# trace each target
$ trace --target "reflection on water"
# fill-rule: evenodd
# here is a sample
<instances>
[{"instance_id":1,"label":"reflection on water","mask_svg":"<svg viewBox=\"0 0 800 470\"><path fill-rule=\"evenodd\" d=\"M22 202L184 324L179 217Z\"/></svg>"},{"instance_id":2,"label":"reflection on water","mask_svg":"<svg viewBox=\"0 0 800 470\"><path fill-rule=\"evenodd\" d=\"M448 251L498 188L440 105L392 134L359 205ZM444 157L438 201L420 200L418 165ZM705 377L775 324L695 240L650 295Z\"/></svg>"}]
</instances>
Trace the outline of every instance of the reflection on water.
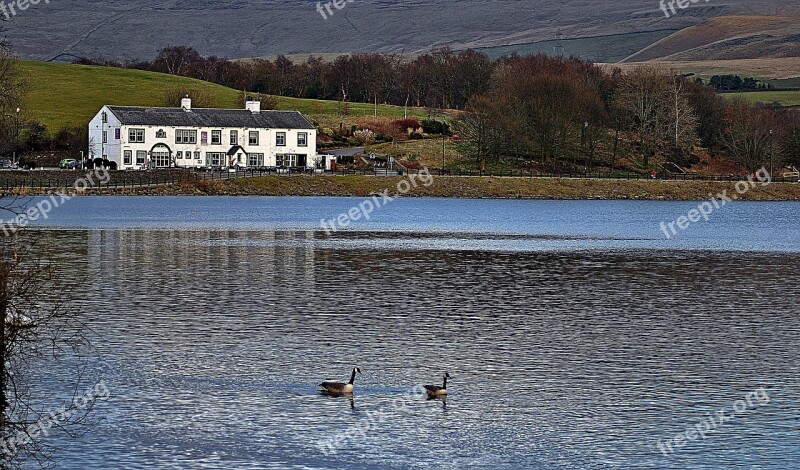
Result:
<instances>
[{"instance_id":1,"label":"reflection on water","mask_svg":"<svg viewBox=\"0 0 800 470\"><path fill-rule=\"evenodd\" d=\"M92 373L102 372L114 398L96 409L101 424L61 453L63 468L400 468L430 466L445 468L583 468L790 467L800 460L797 291L800 256L785 254L645 251L530 251L376 249L387 236L369 233L332 239L310 232L92 230L41 232L44 243L57 247L64 273L80 285L82 311L92 326L97 354ZM770 403L738 417L706 440L694 441L666 459L658 450L657 441L671 438L761 386L769 391ZM353 398L321 396L317 385L325 379L347 380L354 364L362 368ZM450 371L447 401L408 395L415 383L438 383L444 370ZM333 454L323 452L325 441L345 434ZM43 376L59 377L60 369L44 369Z\"/></svg>"}]
</instances>

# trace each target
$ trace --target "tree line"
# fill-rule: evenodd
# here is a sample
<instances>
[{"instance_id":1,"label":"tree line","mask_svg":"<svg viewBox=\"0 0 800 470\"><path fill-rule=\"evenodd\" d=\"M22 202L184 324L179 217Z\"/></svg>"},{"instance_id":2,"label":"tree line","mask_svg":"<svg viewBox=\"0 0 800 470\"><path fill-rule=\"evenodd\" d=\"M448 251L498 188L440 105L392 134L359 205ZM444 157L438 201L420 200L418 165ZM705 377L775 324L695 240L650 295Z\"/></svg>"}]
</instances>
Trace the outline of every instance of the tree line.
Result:
<instances>
[{"instance_id":1,"label":"tree line","mask_svg":"<svg viewBox=\"0 0 800 470\"><path fill-rule=\"evenodd\" d=\"M177 46L161 49L152 61L121 63L100 59L79 59L77 63L135 68L195 78L254 93L304 98L390 104L463 111L454 126L461 152L484 167L486 159L519 158L547 166L570 165L584 168L598 165L612 168L624 157L635 167L645 170L654 169L654 157L691 165L693 148L706 147L713 154L726 153L748 169L772 159L774 163L797 163L800 148L797 112L718 97L714 89L738 86L736 77L719 77L711 84L667 70L643 66L626 73L574 58L514 55L493 60L484 54L470 50L457 52L443 47L413 58L390 54L366 53L343 55L329 62L314 56L297 63L282 55L274 59L231 60L214 56L204 57L190 47Z\"/></svg>"},{"instance_id":2,"label":"tree line","mask_svg":"<svg viewBox=\"0 0 800 470\"><path fill-rule=\"evenodd\" d=\"M282 55L273 60L263 59L231 60L214 56L204 57L191 47L176 46L162 49L152 61L121 62L99 58L83 58L75 60L77 64L123 67L179 75L207 81L248 92L291 97L416 106L421 107L462 109L473 95L482 93L489 89L495 69L500 62L491 60L484 54L473 51L455 52L447 48L435 50L412 59L392 54L362 53L340 56L330 62L314 56L297 63Z\"/></svg>"}]
</instances>

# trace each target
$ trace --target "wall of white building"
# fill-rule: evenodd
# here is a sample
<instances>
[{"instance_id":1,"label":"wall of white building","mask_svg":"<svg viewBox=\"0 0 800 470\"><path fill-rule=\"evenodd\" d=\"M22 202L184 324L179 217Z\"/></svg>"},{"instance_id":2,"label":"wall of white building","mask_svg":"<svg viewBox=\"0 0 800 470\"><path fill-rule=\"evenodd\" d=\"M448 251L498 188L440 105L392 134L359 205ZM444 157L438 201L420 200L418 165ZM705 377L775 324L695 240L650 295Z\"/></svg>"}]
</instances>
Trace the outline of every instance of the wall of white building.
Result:
<instances>
[{"instance_id":1,"label":"wall of white building","mask_svg":"<svg viewBox=\"0 0 800 470\"><path fill-rule=\"evenodd\" d=\"M288 166L313 166L316 154L316 129L279 129L188 127L123 126L110 109L103 107L89 124L90 154L92 158L104 157L117 163L118 169L139 169L147 167L173 165L179 167L228 166ZM195 143L177 143L176 132L185 130L195 131ZM226 155L235 144L245 150L231 156ZM143 142L131 138L131 130L137 130L136 137L143 135ZM250 132L257 133L257 145L251 144ZM219 144L213 140L215 130L220 132ZM278 135L285 136L285 145L279 145ZM300 134L305 134L306 140L304 147L299 140ZM236 132L235 141L231 137L232 132ZM107 117L103 123L103 112Z\"/></svg>"}]
</instances>

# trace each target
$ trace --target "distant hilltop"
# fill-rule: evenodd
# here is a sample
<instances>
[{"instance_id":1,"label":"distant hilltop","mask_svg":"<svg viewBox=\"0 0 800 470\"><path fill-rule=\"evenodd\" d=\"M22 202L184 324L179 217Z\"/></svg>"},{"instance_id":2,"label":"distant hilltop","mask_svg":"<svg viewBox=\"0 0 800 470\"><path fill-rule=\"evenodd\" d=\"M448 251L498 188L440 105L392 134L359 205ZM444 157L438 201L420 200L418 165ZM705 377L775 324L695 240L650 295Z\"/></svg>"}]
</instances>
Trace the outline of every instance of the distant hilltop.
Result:
<instances>
[{"instance_id":1,"label":"distant hilltop","mask_svg":"<svg viewBox=\"0 0 800 470\"><path fill-rule=\"evenodd\" d=\"M741 15L800 17L797 0L711 0L699 3L666 18L657 1L622 0L611 4L604 2L572 4L565 2L498 0L490 3L472 0L434 0L414 3L375 1L349 2L342 8L323 9L326 15L319 14L317 1L242 0L234 3L215 0L200 0L189 2L144 2L73 0L66 2L53 0L28 7L2 23L18 54L27 59L69 61L76 57L103 57L122 61L152 58L160 48L177 45L191 46L202 54L233 58L257 57L284 54L383 52L413 54L443 46L459 49L474 48L501 53L538 51L563 53L601 61L617 61L629 56L647 58L684 51L675 47L675 39L654 49L648 48L673 33L715 17ZM725 56L724 47L742 48L733 36L720 46L707 45L712 54ZM791 47L766 41L759 50L769 55ZM768 21L751 28L746 34L758 33L760 26L772 32L782 25Z\"/></svg>"}]
</instances>

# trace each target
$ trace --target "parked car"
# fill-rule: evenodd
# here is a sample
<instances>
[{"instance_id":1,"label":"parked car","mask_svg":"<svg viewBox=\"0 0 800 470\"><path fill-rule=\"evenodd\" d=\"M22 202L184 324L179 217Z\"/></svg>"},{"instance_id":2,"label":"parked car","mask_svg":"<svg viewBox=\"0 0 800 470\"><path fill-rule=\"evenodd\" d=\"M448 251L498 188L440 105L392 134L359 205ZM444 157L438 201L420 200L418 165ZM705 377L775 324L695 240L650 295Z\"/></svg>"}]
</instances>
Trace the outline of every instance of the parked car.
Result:
<instances>
[{"instance_id":1,"label":"parked car","mask_svg":"<svg viewBox=\"0 0 800 470\"><path fill-rule=\"evenodd\" d=\"M0 169L4 169L9 170L14 168L14 166L11 160L0 160Z\"/></svg>"},{"instance_id":2,"label":"parked car","mask_svg":"<svg viewBox=\"0 0 800 470\"><path fill-rule=\"evenodd\" d=\"M59 168L64 169L74 169L78 167L78 161L74 159L63 159L59 164Z\"/></svg>"}]
</instances>

